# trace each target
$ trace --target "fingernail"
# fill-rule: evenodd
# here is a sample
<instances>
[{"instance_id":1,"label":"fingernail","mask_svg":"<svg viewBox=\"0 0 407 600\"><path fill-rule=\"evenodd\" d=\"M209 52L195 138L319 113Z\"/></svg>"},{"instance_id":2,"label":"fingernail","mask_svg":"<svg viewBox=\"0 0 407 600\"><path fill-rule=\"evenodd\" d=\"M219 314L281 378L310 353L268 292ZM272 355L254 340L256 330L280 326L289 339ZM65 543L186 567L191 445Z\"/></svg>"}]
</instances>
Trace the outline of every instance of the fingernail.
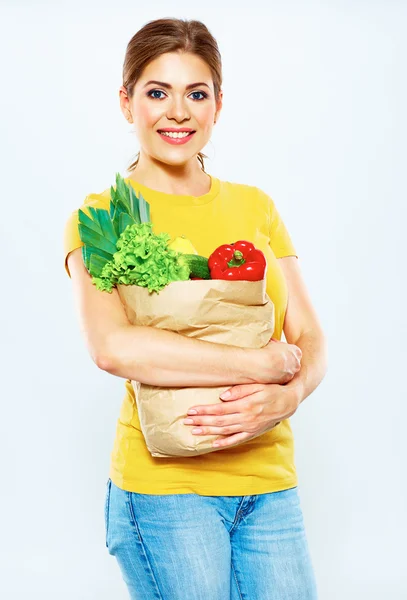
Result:
<instances>
[{"instance_id":1,"label":"fingernail","mask_svg":"<svg viewBox=\"0 0 407 600\"><path fill-rule=\"evenodd\" d=\"M187 414L190 415L196 415L197 413L197 411L193 409L191 409L187 411Z\"/></svg>"},{"instance_id":2,"label":"fingernail","mask_svg":"<svg viewBox=\"0 0 407 600\"><path fill-rule=\"evenodd\" d=\"M226 399L230 397L231 396L231 392L227 391L226 391L220 395L221 400L222 399Z\"/></svg>"},{"instance_id":3,"label":"fingernail","mask_svg":"<svg viewBox=\"0 0 407 600\"><path fill-rule=\"evenodd\" d=\"M193 430L192 428L192 433L195 434L197 434L202 433L202 429L200 428L194 428Z\"/></svg>"}]
</instances>

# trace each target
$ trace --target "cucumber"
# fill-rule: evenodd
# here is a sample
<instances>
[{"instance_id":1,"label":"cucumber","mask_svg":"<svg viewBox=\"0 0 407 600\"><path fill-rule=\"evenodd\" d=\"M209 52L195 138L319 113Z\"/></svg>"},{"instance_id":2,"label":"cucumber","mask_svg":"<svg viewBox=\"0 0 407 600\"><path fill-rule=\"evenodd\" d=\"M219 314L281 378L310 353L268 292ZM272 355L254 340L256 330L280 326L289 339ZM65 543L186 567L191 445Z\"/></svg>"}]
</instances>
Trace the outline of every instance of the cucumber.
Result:
<instances>
[{"instance_id":1,"label":"cucumber","mask_svg":"<svg viewBox=\"0 0 407 600\"><path fill-rule=\"evenodd\" d=\"M198 277L204 279L211 279L210 272L208 265L208 259L202 256L193 254L184 254L182 255L191 271L190 276L194 277Z\"/></svg>"}]
</instances>

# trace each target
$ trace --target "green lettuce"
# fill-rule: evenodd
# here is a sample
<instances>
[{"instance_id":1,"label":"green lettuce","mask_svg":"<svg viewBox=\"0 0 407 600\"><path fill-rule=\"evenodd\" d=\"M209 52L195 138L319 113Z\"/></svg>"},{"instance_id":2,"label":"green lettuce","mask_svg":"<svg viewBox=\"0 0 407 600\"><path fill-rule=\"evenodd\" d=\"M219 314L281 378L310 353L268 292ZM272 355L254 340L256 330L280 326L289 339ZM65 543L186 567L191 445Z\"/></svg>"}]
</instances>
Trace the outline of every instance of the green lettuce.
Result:
<instances>
[{"instance_id":1,"label":"green lettuce","mask_svg":"<svg viewBox=\"0 0 407 600\"><path fill-rule=\"evenodd\" d=\"M188 280L191 272L182 253L167 248L171 236L167 233L153 234L151 222L129 224L122 233L116 243L117 251L113 254L113 258L104 265L99 276L92 276L92 280L98 290L110 292L117 284L134 285L148 288L149 292L158 292L171 282L176 281Z\"/></svg>"}]
</instances>

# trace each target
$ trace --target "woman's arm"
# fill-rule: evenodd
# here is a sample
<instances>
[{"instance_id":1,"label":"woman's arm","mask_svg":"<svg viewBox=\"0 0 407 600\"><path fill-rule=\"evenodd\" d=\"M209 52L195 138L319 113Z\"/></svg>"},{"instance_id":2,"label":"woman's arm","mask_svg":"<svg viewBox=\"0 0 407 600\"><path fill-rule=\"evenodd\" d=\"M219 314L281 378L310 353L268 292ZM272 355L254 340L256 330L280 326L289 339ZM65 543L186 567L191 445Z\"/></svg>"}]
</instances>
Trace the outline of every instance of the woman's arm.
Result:
<instances>
[{"instance_id":1,"label":"woman's arm","mask_svg":"<svg viewBox=\"0 0 407 600\"><path fill-rule=\"evenodd\" d=\"M272 344L264 349L249 349L209 342L191 338L173 332L152 327L130 325L116 288L110 293L100 291L93 285L91 277L83 264L81 248L72 251L68 256L69 270L73 284L75 302L79 316L81 330L92 359L99 368L120 377L158 386L198 386L205 387L246 383L267 383L278 382L287 367L287 357Z\"/></svg>"},{"instance_id":2,"label":"woman's arm","mask_svg":"<svg viewBox=\"0 0 407 600\"><path fill-rule=\"evenodd\" d=\"M270 349L270 362L257 350L204 341L188 337L166 330L142 326L129 325L118 328L111 334L106 351L106 356L99 366L110 373L120 377L136 380L147 384L166 387L177 386L194 386L205 387L259 382L266 379L268 383L273 375L271 353Z\"/></svg>"},{"instance_id":3,"label":"woman's arm","mask_svg":"<svg viewBox=\"0 0 407 600\"><path fill-rule=\"evenodd\" d=\"M285 387L293 392L294 396L297 397L299 404L309 396L319 385L325 376L327 371L327 343L324 335L321 330L313 331L305 331L294 343L302 350L301 368L287 384Z\"/></svg>"},{"instance_id":4,"label":"woman's arm","mask_svg":"<svg viewBox=\"0 0 407 600\"><path fill-rule=\"evenodd\" d=\"M298 259L294 256L289 256L279 259L280 265L284 273L288 290L288 301L283 330L287 342L297 346L302 350L301 368L286 386L297 396L300 403L311 394L322 381L328 369L328 357L327 340L305 284L300 268Z\"/></svg>"}]
</instances>

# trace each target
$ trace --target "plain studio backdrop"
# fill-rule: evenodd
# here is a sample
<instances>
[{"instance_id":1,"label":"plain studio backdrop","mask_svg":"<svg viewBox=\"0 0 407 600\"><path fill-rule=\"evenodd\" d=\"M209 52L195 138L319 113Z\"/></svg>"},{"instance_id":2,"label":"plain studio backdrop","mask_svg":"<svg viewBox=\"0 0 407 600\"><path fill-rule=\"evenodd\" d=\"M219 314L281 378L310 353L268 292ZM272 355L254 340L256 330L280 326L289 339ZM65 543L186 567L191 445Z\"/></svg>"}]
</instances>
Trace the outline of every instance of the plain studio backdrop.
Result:
<instances>
[{"instance_id":1,"label":"plain studio backdrop","mask_svg":"<svg viewBox=\"0 0 407 600\"><path fill-rule=\"evenodd\" d=\"M126 177L126 168L139 149L138 141L121 112L118 93L126 44L147 21L166 16L202 20L219 42L224 72L224 107L207 148L206 170L221 179L259 186L272 197L285 222L297 250L304 279L328 339L329 369L326 378L292 416L301 501L321 600L406 600L406 515L406 289L403 233L406 226L406 4L401 1L234 2L227 6L211 0L204 2L22 2L1 0L1 134L2 195L1 208L2 291L1 514L1 595L3 599L80 600L128 599L117 563L105 548L104 499L117 418L124 393L124 381L98 369L91 360L80 331L70 280L64 270L62 242L65 221L89 193L100 192L114 183L116 171Z\"/></svg>"}]
</instances>

